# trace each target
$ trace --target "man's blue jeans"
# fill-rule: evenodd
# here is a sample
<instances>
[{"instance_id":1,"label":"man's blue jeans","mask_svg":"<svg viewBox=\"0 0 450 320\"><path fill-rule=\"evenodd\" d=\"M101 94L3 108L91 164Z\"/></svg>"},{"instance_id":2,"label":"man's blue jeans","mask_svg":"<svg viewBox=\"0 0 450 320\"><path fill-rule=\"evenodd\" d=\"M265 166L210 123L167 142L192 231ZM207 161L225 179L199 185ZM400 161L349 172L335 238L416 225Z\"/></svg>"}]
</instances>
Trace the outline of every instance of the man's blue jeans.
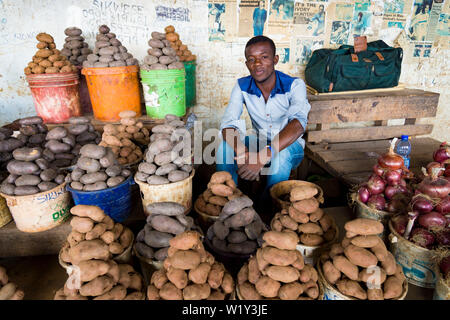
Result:
<instances>
[{"instance_id":1,"label":"man's blue jeans","mask_svg":"<svg viewBox=\"0 0 450 320\"><path fill-rule=\"evenodd\" d=\"M267 171L267 183L264 192L263 197L268 197L270 188L275 184L282 181L288 180L290 175L291 170L296 168L301 162L304 156L304 150L298 141L296 141L272 157L269 168L262 168ZM233 148L224 141L219 145L216 157L216 171L226 171L231 174L236 184L237 184L238 177L237 173L238 167L236 161L234 160L235 154ZM244 144L250 152L257 152L266 146L266 144L260 143L259 144L256 136L245 136Z\"/></svg>"}]
</instances>

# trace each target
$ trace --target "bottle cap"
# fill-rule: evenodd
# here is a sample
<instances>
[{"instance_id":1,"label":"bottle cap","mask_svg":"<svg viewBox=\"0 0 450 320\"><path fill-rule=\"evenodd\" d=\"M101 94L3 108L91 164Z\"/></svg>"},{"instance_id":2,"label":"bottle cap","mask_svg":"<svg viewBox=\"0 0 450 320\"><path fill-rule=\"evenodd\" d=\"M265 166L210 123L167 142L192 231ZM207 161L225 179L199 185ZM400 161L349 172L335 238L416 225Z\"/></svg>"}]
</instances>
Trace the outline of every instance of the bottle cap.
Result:
<instances>
[{"instance_id":1,"label":"bottle cap","mask_svg":"<svg viewBox=\"0 0 450 320\"><path fill-rule=\"evenodd\" d=\"M409 135L402 135L401 138L401 140L406 141L407 141L409 137L407 136Z\"/></svg>"}]
</instances>

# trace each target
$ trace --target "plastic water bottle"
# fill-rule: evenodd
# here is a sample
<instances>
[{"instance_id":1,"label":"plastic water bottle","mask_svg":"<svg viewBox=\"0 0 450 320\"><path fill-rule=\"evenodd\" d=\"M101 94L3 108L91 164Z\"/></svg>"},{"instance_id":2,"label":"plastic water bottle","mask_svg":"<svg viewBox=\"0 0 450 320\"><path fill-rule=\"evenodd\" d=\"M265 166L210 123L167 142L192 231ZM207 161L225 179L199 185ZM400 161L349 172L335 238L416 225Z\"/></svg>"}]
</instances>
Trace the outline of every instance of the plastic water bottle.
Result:
<instances>
[{"instance_id":1,"label":"plastic water bottle","mask_svg":"<svg viewBox=\"0 0 450 320\"><path fill-rule=\"evenodd\" d=\"M404 160L404 164L406 168L409 168L410 164L410 158L409 156L411 152L411 144L410 144L408 135L402 135L400 140L397 144L395 151L398 155L402 156Z\"/></svg>"}]
</instances>

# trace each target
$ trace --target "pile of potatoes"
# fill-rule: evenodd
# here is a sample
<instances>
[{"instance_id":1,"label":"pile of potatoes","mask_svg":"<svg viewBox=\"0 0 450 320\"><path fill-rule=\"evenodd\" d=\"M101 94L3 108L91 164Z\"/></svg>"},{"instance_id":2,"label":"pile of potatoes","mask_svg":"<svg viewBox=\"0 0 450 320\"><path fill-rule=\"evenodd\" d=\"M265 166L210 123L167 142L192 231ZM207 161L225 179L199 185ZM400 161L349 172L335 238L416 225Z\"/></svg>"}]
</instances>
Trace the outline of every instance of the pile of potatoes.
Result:
<instances>
[{"instance_id":1,"label":"pile of potatoes","mask_svg":"<svg viewBox=\"0 0 450 320\"><path fill-rule=\"evenodd\" d=\"M225 171L216 172L212 175L207 188L197 199L195 203L195 207L200 211L204 213L208 214L212 216L219 216L221 212L223 207L227 204L228 201L236 198L242 196L242 192L237 188L235 183L232 178L231 174ZM231 194L227 196L225 194Z\"/></svg>"},{"instance_id":2,"label":"pile of potatoes","mask_svg":"<svg viewBox=\"0 0 450 320\"><path fill-rule=\"evenodd\" d=\"M155 70L178 69L184 69L184 65L177 56L176 51L171 47L171 43L166 39L166 34L154 31L151 34L152 39L149 40L148 43L151 48L147 50L148 55L144 59L141 68L145 70Z\"/></svg>"},{"instance_id":3,"label":"pile of potatoes","mask_svg":"<svg viewBox=\"0 0 450 320\"><path fill-rule=\"evenodd\" d=\"M76 27L69 27L64 30L65 35L67 36L65 39L65 43L61 52L72 64L76 66L80 65L87 60L87 56L92 53L92 51L84 40L85 40L83 36L81 36L82 30Z\"/></svg>"},{"instance_id":4,"label":"pile of potatoes","mask_svg":"<svg viewBox=\"0 0 450 320\"><path fill-rule=\"evenodd\" d=\"M146 224L142 230L137 235L135 248L140 255L148 259L153 259L159 261L166 260L169 247L169 241L177 235L192 229L194 226L194 221L192 217L185 216L184 212L186 209L183 205L173 202L160 202L147 205L146 210L149 215L146 220Z\"/></svg>"},{"instance_id":5,"label":"pile of potatoes","mask_svg":"<svg viewBox=\"0 0 450 320\"><path fill-rule=\"evenodd\" d=\"M240 297L245 300L275 299L288 300L313 300L319 298L318 274L315 268L305 263L303 257L300 252L296 250L299 239L295 232L288 230L283 232L275 231L269 231L263 234L263 239L264 243L240 270L237 276L237 286Z\"/></svg>"},{"instance_id":6,"label":"pile of potatoes","mask_svg":"<svg viewBox=\"0 0 450 320\"><path fill-rule=\"evenodd\" d=\"M396 263L394 256L387 250L385 245L379 235L383 230L383 226L381 222L369 219L360 218L347 222L345 225L346 234L341 243L334 244L326 251L320 257L321 266L319 266L326 280L338 290L345 295L359 299L378 300L399 298L403 294L403 289L406 279L400 265Z\"/></svg>"},{"instance_id":7,"label":"pile of potatoes","mask_svg":"<svg viewBox=\"0 0 450 320\"><path fill-rule=\"evenodd\" d=\"M0 163L2 164L6 163L13 158L12 155L12 151L13 151L18 148L22 147L26 144L22 140L12 136L14 132L11 129L3 127L1 128L0 129ZM28 138L25 136L24 136L27 142Z\"/></svg>"},{"instance_id":8,"label":"pile of potatoes","mask_svg":"<svg viewBox=\"0 0 450 320\"><path fill-rule=\"evenodd\" d=\"M166 27L165 26L166 38L170 43L171 47L175 50L177 56L179 57L180 61L192 61L196 60L196 55L193 55L186 45L183 44L179 37L179 34L175 32L175 28L171 25L170 25Z\"/></svg>"},{"instance_id":9,"label":"pile of potatoes","mask_svg":"<svg viewBox=\"0 0 450 320\"><path fill-rule=\"evenodd\" d=\"M46 33L40 33L35 37L38 41L37 48L39 49L33 57L32 60L24 70L25 75L33 74L54 73L60 73L73 72L78 71L77 67L70 62L65 55L61 54L61 52L57 49L52 36Z\"/></svg>"},{"instance_id":10,"label":"pile of potatoes","mask_svg":"<svg viewBox=\"0 0 450 320\"><path fill-rule=\"evenodd\" d=\"M242 196L228 201L224 206L218 219L208 228L207 237L211 244L213 250L217 250L219 252L232 253L240 255L248 255L253 253L261 242L262 232L266 231L266 227L259 216L253 208L253 202L248 196Z\"/></svg>"},{"instance_id":11,"label":"pile of potatoes","mask_svg":"<svg viewBox=\"0 0 450 320\"><path fill-rule=\"evenodd\" d=\"M48 166L48 162L43 157L43 153L42 148L37 147L31 148L27 147L23 147L14 150L12 154L14 159L7 163L7 169L9 176L1 183L1 190L4 194L20 196L25 195L29 195L50 190L64 183L65 175L59 172L56 168L52 168Z\"/></svg>"},{"instance_id":12,"label":"pile of potatoes","mask_svg":"<svg viewBox=\"0 0 450 320\"><path fill-rule=\"evenodd\" d=\"M75 164L81 148L87 144L92 144L100 142L100 134L95 129L88 118L84 117L71 117L69 120L69 127L56 127L50 130L45 137L46 142L44 146L43 156L49 163L50 167L62 168L70 166Z\"/></svg>"},{"instance_id":13,"label":"pile of potatoes","mask_svg":"<svg viewBox=\"0 0 450 320\"><path fill-rule=\"evenodd\" d=\"M117 67L134 65L138 65L138 60L133 57L116 37L114 33L110 32L110 28L104 24L99 27L99 32L96 37L95 47L92 54L87 55L87 60L83 62L83 68L100 67Z\"/></svg>"},{"instance_id":14,"label":"pile of potatoes","mask_svg":"<svg viewBox=\"0 0 450 320\"><path fill-rule=\"evenodd\" d=\"M119 264L113 260L115 256L119 255L133 243L133 232L119 223L116 223L97 206L78 205L71 208L71 212L74 216L71 221L72 230L67 238L67 242L63 247L60 253L60 259L70 265L70 270L74 271L65 284L63 288L57 291L54 298L56 300L145 300L142 276L135 271L131 265L125 264Z\"/></svg>"},{"instance_id":15,"label":"pile of potatoes","mask_svg":"<svg viewBox=\"0 0 450 320\"><path fill-rule=\"evenodd\" d=\"M93 144L87 144L80 148L80 156L72 172L66 177L66 181L69 182L72 189L83 191L96 191L114 187L125 181L131 174L131 171L127 169L123 169L116 159L115 155L110 148L106 148L102 146Z\"/></svg>"},{"instance_id":16,"label":"pile of potatoes","mask_svg":"<svg viewBox=\"0 0 450 320\"><path fill-rule=\"evenodd\" d=\"M4 267L0 266L0 301L3 300L23 300L24 296L24 294L23 290L19 289L15 283L9 281L9 280L6 269Z\"/></svg>"},{"instance_id":17,"label":"pile of potatoes","mask_svg":"<svg viewBox=\"0 0 450 320\"><path fill-rule=\"evenodd\" d=\"M314 197L318 192L317 188L310 186L294 187L290 192L290 200L291 204L288 208L284 208L274 216L271 222L271 229L277 231L290 230L294 231L299 235L300 243L309 246L319 246L325 243L331 242L336 236L337 228L333 218L324 212L319 206L319 201Z\"/></svg>"},{"instance_id":18,"label":"pile of potatoes","mask_svg":"<svg viewBox=\"0 0 450 320\"><path fill-rule=\"evenodd\" d=\"M135 179L153 185L161 185L179 181L188 178L193 169L192 162L190 132L184 126L184 122L178 117L170 114L165 116L165 123L153 127L149 145L145 153L144 161L139 164Z\"/></svg>"},{"instance_id":19,"label":"pile of potatoes","mask_svg":"<svg viewBox=\"0 0 450 320\"><path fill-rule=\"evenodd\" d=\"M134 163L143 159L143 154L141 150L131 139L135 139L137 141L144 141L149 142L149 133L148 129L143 127L143 123L136 120L136 113L133 111L124 111L119 114L120 118L120 125L108 124L104 126L103 130L102 139L99 144L100 146L109 147L117 157L119 164L124 165Z\"/></svg>"},{"instance_id":20,"label":"pile of potatoes","mask_svg":"<svg viewBox=\"0 0 450 320\"><path fill-rule=\"evenodd\" d=\"M233 278L225 269L223 264L216 261L212 255L204 249L199 233L195 231L187 231L178 235L170 240L170 247L168 250L168 256L164 261L164 266L152 274L150 284L147 288L147 300L200 300L204 299L211 300L225 300L234 291L235 287Z\"/></svg>"}]
</instances>

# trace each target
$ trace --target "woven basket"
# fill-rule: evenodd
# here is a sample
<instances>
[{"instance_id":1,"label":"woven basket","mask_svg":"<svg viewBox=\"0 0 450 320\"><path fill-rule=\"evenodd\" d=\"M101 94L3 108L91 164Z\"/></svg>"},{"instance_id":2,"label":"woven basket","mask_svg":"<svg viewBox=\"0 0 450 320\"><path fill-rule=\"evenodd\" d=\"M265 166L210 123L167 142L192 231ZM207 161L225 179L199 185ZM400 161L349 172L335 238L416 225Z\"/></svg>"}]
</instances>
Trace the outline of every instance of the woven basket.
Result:
<instances>
[{"instance_id":1,"label":"woven basket","mask_svg":"<svg viewBox=\"0 0 450 320\"><path fill-rule=\"evenodd\" d=\"M306 181L298 180L289 180L283 181L278 183L271 187L270 194L275 205L280 211L282 208L289 207L290 203L291 202L283 200L283 196L290 193L291 190L295 187L309 186L317 188L319 191L315 197L321 205L324 202L323 191L321 187L315 184Z\"/></svg>"}]
</instances>

